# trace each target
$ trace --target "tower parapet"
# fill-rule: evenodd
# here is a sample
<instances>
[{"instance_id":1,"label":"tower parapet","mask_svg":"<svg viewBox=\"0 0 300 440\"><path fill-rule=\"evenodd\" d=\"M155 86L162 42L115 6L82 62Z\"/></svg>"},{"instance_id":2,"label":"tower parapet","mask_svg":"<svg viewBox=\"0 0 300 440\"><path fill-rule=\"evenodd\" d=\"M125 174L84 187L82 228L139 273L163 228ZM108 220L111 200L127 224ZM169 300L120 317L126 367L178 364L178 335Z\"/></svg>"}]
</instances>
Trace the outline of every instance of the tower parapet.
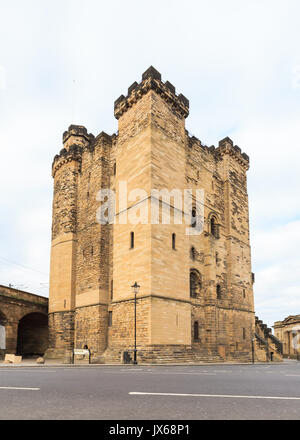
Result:
<instances>
[{"instance_id":1,"label":"tower parapet","mask_svg":"<svg viewBox=\"0 0 300 440\"><path fill-rule=\"evenodd\" d=\"M161 96L166 101L170 104L175 112L178 113L185 118L189 115L189 100L182 94L176 95L175 87L167 80L164 84L161 79L161 74L151 65L143 74L141 83L134 82L128 89L128 93L126 97L122 95L114 102L114 114L117 120L131 107L146 94L149 90L153 90Z\"/></svg>"},{"instance_id":2,"label":"tower parapet","mask_svg":"<svg viewBox=\"0 0 300 440\"><path fill-rule=\"evenodd\" d=\"M84 126L78 125L70 125L67 131L64 132L63 137L63 144L65 149L68 150L71 145L75 144L80 146L85 147L91 143L94 139L94 135L90 133L88 134L87 130Z\"/></svg>"},{"instance_id":3,"label":"tower parapet","mask_svg":"<svg viewBox=\"0 0 300 440\"><path fill-rule=\"evenodd\" d=\"M87 130L84 126L74 125L70 125L67 131L64 132L63 137L63 149L61 149L60 153L55 156L52 165L52 177L55 177L56 172L60 168L65 164L73 161L77 162L79 166L77 171L80 171L80 167L82 159L82 153L85 148L91 147L95 138L92 134L88 134Z\"/></svg>"},{"instance_id":4,"label":"tower parapet","mask_svg":"<svg viewBox=\"0 0 300 440\"><path fill-rule=\"evenodd\" d=\"M215 153L218 157L222 158L224 155L228 154L236 159L239 164L246 170L250 169L249 168L249 157L246 153L242 153L242 151L238 146L234 146L233 141L228 137L227 137L220 141L219 142L219 146L220 147L216 148Z\"/></svg>"}]
</instances>

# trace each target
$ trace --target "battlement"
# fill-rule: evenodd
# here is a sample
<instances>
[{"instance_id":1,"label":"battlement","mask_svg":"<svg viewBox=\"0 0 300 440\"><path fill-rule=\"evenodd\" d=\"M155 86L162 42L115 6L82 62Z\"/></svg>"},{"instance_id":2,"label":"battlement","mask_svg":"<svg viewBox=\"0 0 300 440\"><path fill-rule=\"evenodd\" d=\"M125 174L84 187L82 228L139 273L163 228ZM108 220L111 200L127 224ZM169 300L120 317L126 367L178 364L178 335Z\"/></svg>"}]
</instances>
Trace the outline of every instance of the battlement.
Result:
<instances>
[{"instance_id":1,"label":"battlement","mask_svg":"<svg viewBox=\"0 0 300 440\"><path fill-rule=\"evenodd\" d=\"M224 138L223 140L219 141L219 145L217 148L213 145L209 147L203 144L199 139L194 136L190 136L187 131L188 140L188 144L191 149L195 145L203 149L212 154L217 158L222 158L225 154L229 154L235 158L245 169L249 169L249 157L246 153L242 153L242 150L238 146L234 145L232 140L228 137Z\"/></svg>"},{"instance_id":2,"label":"battlement","mask_svg":"<svg viewBox=\"0 0 300 440\"><path fill-rule=\"evenodd\" d=\"M95 141L96 142L104 142L106 144L110 144L112 143L113 135L112 136L103 131L96 136Z\"/></svg>"},{"instance_id":3,"label":"battlement","mask_svg":"<svg viewBox=\"0 0 300 440\"><path fill-rule=\"evenodd\" d=\"M68 129L68 130L63 133L63 142L64 144L68 141L71 136L80 137L84 138L86 141L90 142L94 139L94 135L90 133L88 134L87 130L84 126L78 125L70 125Z\"/></svg>"},{"instance_id":4,"label":"battlement","mask_svg":"<svg viewBox=\"0 0 300 440\"><path fill-rule=\"evenodd\" d=\"M58 169L64 164L72 161L76 161L81 163L82 157L82 153L84 148L91 148L95 140L95 138L93 134L87 132L87 130L84 126L78 125L70 125L67 131L63 132L63 148L61 149L59 154L55 155L52 164L52 174L53 178Z\"/></svg>"},{"instance_id":5,"label":"battlement","mask_svg":"<svg viewBox=\"0 0 300 440\"><path fill-rule=\"evenodd\" d=\"M52 165L52 177L54 177L57 170L63 165L69 162L76 161L80 164L82 159L82 154L83 148L77 144L73 144L69 146L68 150L65 148L62 149L59 154L54 157Z\"/></svg>"},{"instance_id":6,"label":"battlement","mask_svg":"<svg viewBox=\"0 0 300 440\"><path fill-rule=\"evenodd\" d=\"M217 149L216 147L215 153L217 157L221 158L225 155L228 154L236 159L246 170L249 169L249 157L246 153L242 153L242 151L238 146L234 145L232 140L228 137L227 137L219 141L219 145Z\"/></svg>"},{"instance_id":7,"label":"battlement","mask_svg":"<svg viewBox=\"0 0 300 440\"><path fill-rule=\"evenodd\" d=\"M157 93L167 102L172 106L173 110L181 116L185 118L189 115L189 100L182 94L176 95L176 88L167 80L164 84L161 79L161 74L151 65L143 74L141 83L134 82L128 89L128 93L126 97L122 95L114 102L114 114L117 120L131 107L150 90L153 90Z\"/></svg>"}]
</instances>

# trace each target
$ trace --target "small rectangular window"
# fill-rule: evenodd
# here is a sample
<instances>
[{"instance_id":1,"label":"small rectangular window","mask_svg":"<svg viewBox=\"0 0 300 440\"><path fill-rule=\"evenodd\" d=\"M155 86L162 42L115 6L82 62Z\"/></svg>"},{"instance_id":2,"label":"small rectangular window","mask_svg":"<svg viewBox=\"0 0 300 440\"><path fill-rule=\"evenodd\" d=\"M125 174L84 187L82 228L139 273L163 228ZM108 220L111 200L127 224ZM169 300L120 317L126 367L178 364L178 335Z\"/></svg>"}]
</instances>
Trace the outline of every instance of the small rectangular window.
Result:
<instances>
[{"instance_id":1,"label":"small rectangular window","mask_svg":"<svg viewBox=\"0 0 300 440\"><path fill-rule=\"evenodd\" d=\"M108 318L108 327L112 327L112 311L109 311Z\"/></svg>"},{"instance_id":2,"label":"small rectangular window","mask_svg":"<svg viewBox=\"0 0 300 440\"><path fill-rule=\"evenodd\" d=\"M243 338L245 341L246 337L246 330L247 329L243 328Z\"/></svg>"}]
</instances>

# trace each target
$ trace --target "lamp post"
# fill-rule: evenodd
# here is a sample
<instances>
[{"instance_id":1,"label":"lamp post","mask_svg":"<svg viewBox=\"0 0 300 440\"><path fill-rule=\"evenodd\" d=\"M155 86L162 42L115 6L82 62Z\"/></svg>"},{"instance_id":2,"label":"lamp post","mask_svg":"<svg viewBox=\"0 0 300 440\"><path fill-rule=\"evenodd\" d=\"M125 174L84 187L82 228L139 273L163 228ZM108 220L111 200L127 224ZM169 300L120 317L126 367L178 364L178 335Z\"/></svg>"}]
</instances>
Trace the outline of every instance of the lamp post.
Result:
<instances>
[{"instance_id":1,"label":"lamp post","mask_svg":"<svg viewBox=\"0 0 300 440\"><path fill-rule=\"evenodd\" d=\"M253 337L252 340L252 363L254 364L255 359L254 354L254 349L255 337Z\"/></svg>"},{"instance_id":2,"label":"lamp post","mask_svg":"<svg viewBox=\"0 0 300 440\"><path fill-rule=\"evenodd\" d=\"M134 336L135 340L134 345L134 364L137 364L137 358L136 341L136 297L139 291L140 287L135 280L134 286L133 284L131 287L135 296L135 302L134 322Z\"/></svg>"}]
</instances>

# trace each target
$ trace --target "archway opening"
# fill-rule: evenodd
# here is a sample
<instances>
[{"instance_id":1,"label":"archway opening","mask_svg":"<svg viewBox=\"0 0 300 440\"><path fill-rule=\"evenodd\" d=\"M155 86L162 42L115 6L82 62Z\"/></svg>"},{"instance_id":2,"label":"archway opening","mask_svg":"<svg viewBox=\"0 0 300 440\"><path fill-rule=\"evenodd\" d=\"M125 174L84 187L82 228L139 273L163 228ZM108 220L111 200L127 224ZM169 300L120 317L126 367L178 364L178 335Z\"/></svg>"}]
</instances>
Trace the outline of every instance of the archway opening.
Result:
<instances>
[{"instance_id":1,"label":"archway opening","mask_svg":"<svg viewBox=\"0 0 300 440\"><path fill-rule=\"evenodd\" d=\"M25 357L29 357L42 356L48 348L48 316L42 313L35 312L25 315L19 322L18 329L17 350L17 354Z\"/></svg>"}]
</instances>

